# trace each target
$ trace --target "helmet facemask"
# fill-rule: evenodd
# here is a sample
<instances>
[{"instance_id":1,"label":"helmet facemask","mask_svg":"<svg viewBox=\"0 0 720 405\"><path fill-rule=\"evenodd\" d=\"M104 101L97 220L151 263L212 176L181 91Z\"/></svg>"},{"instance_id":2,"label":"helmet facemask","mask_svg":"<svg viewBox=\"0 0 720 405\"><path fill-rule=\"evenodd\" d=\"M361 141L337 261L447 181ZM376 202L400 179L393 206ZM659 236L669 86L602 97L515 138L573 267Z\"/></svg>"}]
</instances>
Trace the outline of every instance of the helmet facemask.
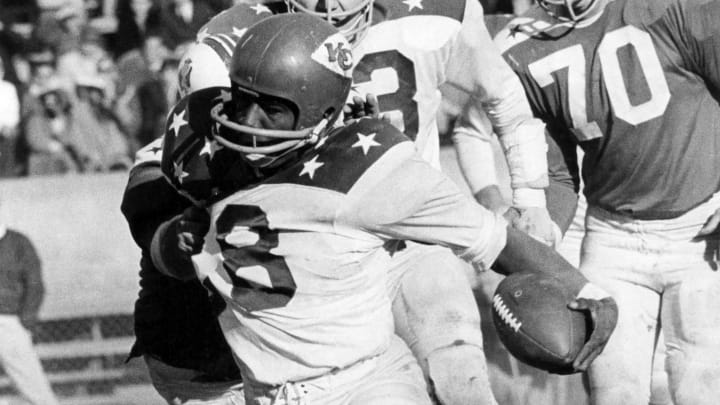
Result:
<instances>
[{"instance_id":1,"label":"helmet facemask","mask_svg":"<svg viewBox=\"0 0 720 405\"><path fill-rule=\"evenodd\" d=\"M215 106L211 111L211 115L218 125L213 128L212 136L218 143L227 148L240 153L249 164L259 168L275 166L281 163L283 157L306 146L315 144L326 134L329 127L330 120L337 117L326 116L315 126L302 129L298 129L299 123L299 112L297 106L290 101L260 94L233 84L231 99ZM247 98L259 99L266 98L273 98L281 101L293 111L294 121L292 129L268 129L242 124L234 116L240 108L240 104Z\"/></svg>"},{"instance_id":2,"label":"helmet facemask","mask_svg":"<svg viewBox=\"0 0 720 405\"><path fill-rule=\"evenodd\" d=\"M588 19L597 14L597 11L602 10L601 4L605 2L602 0L538 0L538 4L548 14L559 21L577 23Z\"/></svg>"},{"instance_id":3,"label":"helmet facemask","mask_svg":"<svg viewBox=\"0 0 720 405\"><path fill-rule=\"evenodd\" d=\"M356 46L365 36L372 22L373 0L285 0L288 8L289 12L300 12L312 15L325 20L335 26L346 39L350 42L352 46Z\"/></svg>"},{"instance_id":4,"label":"helmet facemask","mask_svg":"<svg viewBox=\"0 0 720 405\"><path fill-rule=\"evenodd\" d=\"M349 93L352 80L352 55L348 41L335 27L315 17L303 13L289 14L285 13L267 18L253 25L238 42L229 68L231 91L225 94L222 103L211 110L211 116L217 123L214 136L219 144L242 154L244 159L255 167L277 167L281 158L299 155L293 152L320 141L340 115Z\"/></svg>"}]
</instances>

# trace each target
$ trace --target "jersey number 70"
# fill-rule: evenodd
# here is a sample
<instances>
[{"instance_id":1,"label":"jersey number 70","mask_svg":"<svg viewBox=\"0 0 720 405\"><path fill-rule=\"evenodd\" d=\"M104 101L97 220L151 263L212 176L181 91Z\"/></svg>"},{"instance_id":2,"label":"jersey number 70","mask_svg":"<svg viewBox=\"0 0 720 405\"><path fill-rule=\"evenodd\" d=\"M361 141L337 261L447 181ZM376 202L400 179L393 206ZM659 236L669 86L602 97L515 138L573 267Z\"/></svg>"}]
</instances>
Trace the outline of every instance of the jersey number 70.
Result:
<instances>
[{"instance_id":1,"label":"jersey number 70","mask_svg":"<svg viewBox=\"0 0 720 405\"><path fill-rule=\"evenodd\" d=\"M600 63L603 80L614 115L632 125L637 125L663 115L670 99L670 91L662 67L651 38L649 34L633 26L626 26L607 33L598 46L596 55ZM585 50L581 44L576 44L553 53L528 65L529 72L540 87L546 87L555 81L554 72L567 69L568 106L575 134L583 142L603 136L594 122L588 122L586 94L587 78ZM618 49L630 45L635 53L650 93L650 98L634 106L631 102L618 55Z\"/></svg>"}]
</instances>

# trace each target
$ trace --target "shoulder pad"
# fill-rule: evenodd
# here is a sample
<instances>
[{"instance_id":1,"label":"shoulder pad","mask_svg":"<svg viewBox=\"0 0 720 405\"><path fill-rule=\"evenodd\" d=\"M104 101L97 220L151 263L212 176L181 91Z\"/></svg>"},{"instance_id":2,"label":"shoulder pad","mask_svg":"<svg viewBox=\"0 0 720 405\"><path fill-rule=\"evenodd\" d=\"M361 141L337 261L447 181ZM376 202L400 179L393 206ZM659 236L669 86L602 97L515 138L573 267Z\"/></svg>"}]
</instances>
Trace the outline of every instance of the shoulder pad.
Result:
<instances>
[{"instance_id":1,"label":"shoulder pad","mask_svg":"<svg viewBox=\"0 0 720 405\"><path fill-rule=\"evenodd\" d=\"M210 149L208 137L214 123L209 113L213 105L223 100L222 95L226 88L214 87L192 93L179 101L169 113L167 120L163 143L161 166L163 174L177 190L184 193L195 201L204 201L209 197L212 190L209 168Z\"/></svg>"},{"instance_id":2,"label":"shoulder pad","mask_svg":"<svg viewBox=\"0 0 720 405\"><path fill-rule=\"evenodd\" d=\"M264 183L289 183L323 188L342 193L347 193L362 175L392 148L397 145L411 140L391 124L375 119L362 119L351 125L337 129L327 137L325 142L304 155L302 160L288 169L269 179Z\"/></svg>"},{"instance_id":3,"label":"shoulder pad","mask_svg":"<svg viewBox=\"0 0 720 405\"><path fill-rule=\"evenodd\" d=\"M393 20L416 15L433 15L451 18L461 22L464 20L465 9L467 1L474 1L472 0L408 0L404 1L392 0L376 0L375 5L386 13L386 20Z\"/></svg>"}]
</instances>

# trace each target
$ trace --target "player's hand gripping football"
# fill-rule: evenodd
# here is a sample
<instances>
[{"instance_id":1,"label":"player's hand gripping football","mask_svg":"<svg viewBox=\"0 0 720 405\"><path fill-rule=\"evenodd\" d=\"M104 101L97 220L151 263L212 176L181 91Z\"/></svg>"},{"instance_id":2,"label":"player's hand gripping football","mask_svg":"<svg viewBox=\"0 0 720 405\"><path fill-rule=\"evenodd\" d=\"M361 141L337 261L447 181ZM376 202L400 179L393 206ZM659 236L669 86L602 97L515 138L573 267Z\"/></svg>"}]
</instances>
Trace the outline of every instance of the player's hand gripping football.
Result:
<instances>
[{"instance_id":1,"label":"player's hand gripping football","mask_svg":"<svg viewBox=\"0 0 720 405\"><path fill-rule=\"evenodd\" d=\"M592 331L590 337L578 354L573 363L573 367L577 372L585 371L596 357L601 354L611 335L616 325L618 316L618 308L615 300L604 291L595 285L588 283L583 288L577 296L575 300L568 305L569 309L587 312L591 319L592 325Z\"/></svg>"},{"instance_id":2,"label":"player's hand gripping football","mask_svg":"<svg viewBox=\"0 0 720 405\"><path fill-rule=\"evenodd\" d=\"M195 206L192 206L184 210L177 223L176 231L178 240L178 249L189 256L199 253L203 249L204 238L210 227L210 217L206 209Z\"/></svg>"}]
</instances>

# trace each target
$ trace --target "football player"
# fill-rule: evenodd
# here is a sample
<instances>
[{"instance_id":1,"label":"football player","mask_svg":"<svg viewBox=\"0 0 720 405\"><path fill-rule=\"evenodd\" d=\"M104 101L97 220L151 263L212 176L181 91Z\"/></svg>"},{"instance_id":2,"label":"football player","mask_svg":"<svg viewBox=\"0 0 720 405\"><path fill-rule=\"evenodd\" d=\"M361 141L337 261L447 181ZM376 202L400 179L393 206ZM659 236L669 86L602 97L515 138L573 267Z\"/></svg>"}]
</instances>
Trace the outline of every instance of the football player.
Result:
<instances>
[{"instance_id":1,"label":"football player","mask_svg":"<svg viewBox=\"0 0 720 405\"><path fill-rule=\"evenodd\" d=\"M572 307L591 311L595 320L593 336L575 361L581 370L598 354L612 329L615 315L613 300L602 295L556 254L523 234L507 228L503 219L465 198L448 178L417 156L414 144L393 126L374 119L361 120L347 127L333 128L348 95L351 83L352 53L345 39L331 26L305 14L272 16L252 26L240 39L230 66L231 90L213 94L214 89L192 93L174 111L164 146L163 167L166 175L181 191L196 183L191 175L205 168L215 182L210 193L210 216L198 208L160 226L152 254L161 271L186 279L198 275L209 289L223 298L227 306L219 317L224 333L241 366L248 403L428 403L421 373L402 340L395 339L386 282L398 239L443 245L481 269L487 269L499 254L498 268L504 271L547 271L560 276L579 299ZM194 272L181 264L193 255ZM195 237L210 229L205 241ZM444 265L434 271L446 272ZM185 255L177 255L178 245Z\"/></svg>"},{"instance_id":2,"label":"football player","mask_svg":"<svg viewBox=\"0 0 720 405\"><path fill-rule=\"evenodd\" d=\"M512 163L515 193L514 203L532 217L545 215L544 187L546 176L543 123L533 118L520 85L495 48L484 26L482 8L477 1L456 0L449 3L402 3L386 1L357 0L328 3L330 10L325 9L325 2L306 2L288 1L289 10L303 12L334 22L352 43L357 67L354 72L354 96L367 92L378 94L381 111L414 141L422 156L438 168L439 143L436 117L441 97L438 87L445 83L474 94L473 100L487 110L497 131L501 134ZM392 276L389 284L394 304L397 333L409 343L442 404L494 403L486 373L478 313L473 296L466 287L465 267L449 250L405 241L394 255ZM198 88L192 83L227 85L227 77L222 74L233 42L246 29L248 9L253 18L268 17L274 13L288 11L284 3L267 3L263 5L238 5L217 16L198 35L199 43L189 51L180 66L180 87L186 89ZM441 276L436 271L438 265L449 269ZM441 304L434 296L446 297ZM432 33L425 28L433 24Z\"/></svg>"},{"instance_id":3,"label":"football player","mask_svg":"<svg viewBox=\"0 0 720 405\"><path fill-rule=\"evenodd\" d=\"M160 224L180 214L194 203L187 195L180 195L165 179L161 170L162 136L138 151L123 198L121 209L129 225L133 238L141 249L140 292L135 305L134 316L136 340L129 357L143 356L154 386L160 395L169 403L182 403L224 405L236 405L244 400L240 374L217 321L216 313L206 290L197 280L181 281L158 272L153 263L150 252L153 238ZM233 34L231 21L242 20L247 26L263 18L248 6L236 9L236 14L221 14L205 27L202 35L186 54L179 67L179 91L184 95L190 91L218 85L229 85L226 66L220 65L220 74L213 63L219 60L216 51L225 51L228 62L238 34L219 37L213 34ZM191 61L200 59L206 63L194 65ZM237 10L244 10L240 17Z\"/></svg>"},{"instance_id":4,"label":"football player","mask_svg":"<svg viewBox=\"0 0 720 405\"><path fill-rule=\"evenodd\" d=\"M141 249L140 291L134 308L134 328L136 339L129 358L142 356L155 389L170 404L182 403L226 405L236 405L243 402L239 370L235 364L232 354L223 336L206 289L197 280L181 281L160 273L153 264L150 253L153 236L160 224L181 213L192 204L188 199L180 195L164 178L160 166L162 143L158 140L138 151L123 197L121 209L129 225L133 238Z\"/></svg>"},{"instance_id":5,"label":"football player","mask_svg":"<svg viewBox=\"0 0 720 405\"><path fill-rule=\"evenodd\" d=\"M717 341L720 329L716 308L720 307L720 276L716 270L717 226L720 221L719 175L716 159L716 129L720 123L718 99L720 52L720 0L581 0L575 1L539 0L539 5L509 24L497 37L506 59L520 77L535 114L546 122L556 142L561 146L572 173L578 172L575 148L579 145L583 150L582 174L587 202L586 231L581 254L581 272L616 297L621 308L617 331L589 372L593 404L647 404L650 396L653 352L658 339L657 326L662 322L670 392L676 404L710 404L720 393L720 351Z\"/></svg>"},{"instance_id":6,"label":"football player","mask_svg":"<svg viewBox=\"0 0 720 405\"><path fill-rule=\"evenodd\" d=\"M520 85L493 44L484 24L482 7L476 0L443 2L413 1L408 2L359 0L324 2L313 0L288 0L291 11L308 13L333 22L352 42L357 65L353 75L354 86L360 94L371 93L378 95L381 111L414 142L422 157L438 168L439 144L436 118L441 102L440 86L445 85L472 94L472 100L488 112L496 132L500 135L512 169L514 205L527 208L526 215L546 215L543 189L546 184L545 146L542 121L534 120ZM473 298L463 287L462 267L449 250L428 247L408 241L406 247L395 255L390 285L398 334L406 340L417 357L440 402L445 404L494 403L486 374L478 312ZM453 269L441 276L434 270L439 266ZM553 228L547 227L544 235L552 235ZM441 306L436 296L447 297Z\"/></svg>"}]
</instances>

